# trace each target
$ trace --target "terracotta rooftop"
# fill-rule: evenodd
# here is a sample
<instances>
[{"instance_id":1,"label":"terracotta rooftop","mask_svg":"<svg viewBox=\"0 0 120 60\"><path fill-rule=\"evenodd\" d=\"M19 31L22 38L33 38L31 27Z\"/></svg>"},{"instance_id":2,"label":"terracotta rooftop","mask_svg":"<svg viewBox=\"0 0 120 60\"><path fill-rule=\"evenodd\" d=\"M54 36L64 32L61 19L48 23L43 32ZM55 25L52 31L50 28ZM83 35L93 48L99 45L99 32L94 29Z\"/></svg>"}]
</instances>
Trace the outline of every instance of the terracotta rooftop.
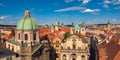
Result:
<instances>
[{"instance_id":1,"label":"terracotta rooftop","mask_svg":"<svg viewBox=\"0 0 120 60\"><path fill-rule=\"evenodd\" d=\"M117 42L111 41L107 44L103 44L99 46L99 56L100 60L115 60L113 59L118 60L119 60L117 56L120 56L119 51L120 53L120 46Z\"/></svg>"}]
</instances>

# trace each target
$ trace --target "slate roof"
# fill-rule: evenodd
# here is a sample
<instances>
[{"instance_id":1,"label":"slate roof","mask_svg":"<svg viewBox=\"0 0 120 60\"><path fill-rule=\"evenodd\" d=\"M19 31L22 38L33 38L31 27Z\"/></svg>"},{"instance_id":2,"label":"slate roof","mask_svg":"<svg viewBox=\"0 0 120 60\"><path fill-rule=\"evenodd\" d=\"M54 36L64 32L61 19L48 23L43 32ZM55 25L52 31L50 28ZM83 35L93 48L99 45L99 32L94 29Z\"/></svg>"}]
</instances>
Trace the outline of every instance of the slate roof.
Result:
<instances>
[{"instance_id":1,"label":"slate roof","mask_svg":"<svg viewBox=\"0 0 120 60\"><path fill-rule=\"evenodd\" d=\"M3 46L0 45L0 57L5 57L13 55L15 55L15 53L9 50Z\"/></svg>"},{"instance_id":2,"label":"slate roof","mask_svg":"<svg viewBox=\"0 0 120 60\"><path fill-rule=\"evenodd\" d=\"M14 40L14 38L12 38L6 42L9 42L13 44L20 46L22 46L19 42Z\"/></svg>"}]
</instances>

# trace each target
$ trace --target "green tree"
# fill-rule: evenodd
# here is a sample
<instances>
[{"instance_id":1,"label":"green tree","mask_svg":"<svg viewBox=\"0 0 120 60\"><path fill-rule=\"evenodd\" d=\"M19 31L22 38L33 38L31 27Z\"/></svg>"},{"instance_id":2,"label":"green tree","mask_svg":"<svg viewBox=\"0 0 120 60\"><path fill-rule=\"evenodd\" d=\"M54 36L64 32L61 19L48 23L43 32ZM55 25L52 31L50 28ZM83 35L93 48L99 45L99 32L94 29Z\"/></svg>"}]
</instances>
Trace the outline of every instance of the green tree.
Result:
<instances>
[{"instance_id":1,"label":"green tree","mask_svg":"<svg viewBox=\"0 0 120 60\"><path fill-rule=\"evenodd\" d=\"M69 31L68 33L67 31L64 35L64 39L67 39L70 35Z\"/></svg>"}]
</instances>

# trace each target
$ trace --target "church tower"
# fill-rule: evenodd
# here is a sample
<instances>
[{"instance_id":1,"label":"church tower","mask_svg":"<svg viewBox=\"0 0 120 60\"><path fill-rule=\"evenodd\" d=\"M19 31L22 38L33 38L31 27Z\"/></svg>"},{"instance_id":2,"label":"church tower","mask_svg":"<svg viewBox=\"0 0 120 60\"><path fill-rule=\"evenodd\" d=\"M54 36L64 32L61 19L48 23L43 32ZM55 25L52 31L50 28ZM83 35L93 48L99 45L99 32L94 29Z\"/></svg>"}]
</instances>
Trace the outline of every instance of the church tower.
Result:
<instances>
[{"instance_id":1,"label":"church tower","mask_svg":"<svg viewBox=\"0 0 120 60\"><path fill-rule=\"evenodd\" d=\"M15 37L11 38L10 40L6 41L6 48L7 48L12 51L16 52L19 56L18 60L33 60L33 57L32 56L40 46L40 44L39 39L40 41L39 36L38 25L36 21L35 22L35 18L34 20L30 15L30 11L29 10L25 10L24 17L22 19L21 18L17 24L17 26L15 32Z\"/></svg>"},{"instance_id":2,"label":"church tower","mask_svg":"<svg viewBox=\"0 0 120 60\"><path fill-rule=\"evenodd\" d=\"M59 23L60 22L56 21L55 26L55 30L59 30Z\"/></svg>"},{"instance_id":3,"label":"church tower","mask_svg":"<svg viewBox=\"0 0 120 60\"><path fill-rule=\"evenodd\" d=\"M34 20L30 15L30 11L29 10L25 10L24 17L22 19L21 18L17 24L16 33L15 37L16 35L15 40L21 43L22 45L27 46L31 46L37 44L39 42L39 38L38 25L36 21L35 22L35 18Z\"/></svg>"},{"instance_id":4,"label":"church tower","mask_svg":"<svg viewBox=\"0 0 120 60\"><path fill-rule=\"evenodd\" d=\"M55 29L55 27L53 23L51 26L51 32L53 33Z\"/></svg>"},{"instance_id":5,"label":"church tower","mask_svg":"<svg viewBox=\"0 0 120 60\"><path fill-rule=\"evenodd\" d=\"M21 18L17 24L17 25L15 33L15 37L11 38L10 40L6 41L6 46L9 50L13 51L19 55L17 60L54 60L52 59L56 57L53 56L55 56L54 54L55 54L54 50L55 49L53 49L48 45L50 45L48 41L49 39L46 37L42 37L45 39L40 38L42 39L39 39L39 30L37 22L30 16L30 12L29 10L25 10L24 17L22 19ZM49 54L50 52L51 54L51 55ZM53 52L51 52L52 50ZM53 53L54 53L53 55L52 53ZM50 57L51 56L53 57Z\"/></svg>"},{"instance_id":6,"label":"church tower","mask_svg":"<svg viewBox=\"0 0 120 60\"><path fill-rule=\"evenodd\" d=\"M81 30L81 35L85 35L85 25L83 21L82 23L81 29L80 32Z\"/></svg>"},{"instance_id":7,"label":"church tower","mask_svg":"<svg viewBox=\"0 0 120 60\"><path fill-rule=\"evenodd\" d=\"M108 19L107 30L109 31L111 29L111 25Z\"/></svg>"}]
</instances>

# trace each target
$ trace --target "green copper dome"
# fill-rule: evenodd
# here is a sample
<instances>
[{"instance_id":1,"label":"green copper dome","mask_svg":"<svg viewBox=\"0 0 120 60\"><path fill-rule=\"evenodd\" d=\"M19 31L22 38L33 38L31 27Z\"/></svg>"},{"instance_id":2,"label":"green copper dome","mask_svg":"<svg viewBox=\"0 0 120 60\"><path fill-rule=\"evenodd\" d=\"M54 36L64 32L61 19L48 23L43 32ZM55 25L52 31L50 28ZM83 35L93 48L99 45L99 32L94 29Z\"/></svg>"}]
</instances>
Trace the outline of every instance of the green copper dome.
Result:
<instances>
[{"instance_id":1,"label":"green copper dome","mask_svg":"<svg viewBox=\"0 0 120 60\"><path fill-rule=\"evenodd\" d=\"M80 26L77 24L76 23L73 27L73 29L78 30L80 29Z\"/></svg>"},{"instance_id":2,"label":"green copper dome","mask_svg":"<svg viewBox=\"0 0 120 60\"><path fill-rule=\"evenodd\" d=\"M25 12L25 17L19 20L19 22L17 24L17 28L15 29L20 30L38 30L38 25L36 21L34 21L36 20L30 17L30 12L31 11L27 10Z\"/></svg>"}]
</instances>

